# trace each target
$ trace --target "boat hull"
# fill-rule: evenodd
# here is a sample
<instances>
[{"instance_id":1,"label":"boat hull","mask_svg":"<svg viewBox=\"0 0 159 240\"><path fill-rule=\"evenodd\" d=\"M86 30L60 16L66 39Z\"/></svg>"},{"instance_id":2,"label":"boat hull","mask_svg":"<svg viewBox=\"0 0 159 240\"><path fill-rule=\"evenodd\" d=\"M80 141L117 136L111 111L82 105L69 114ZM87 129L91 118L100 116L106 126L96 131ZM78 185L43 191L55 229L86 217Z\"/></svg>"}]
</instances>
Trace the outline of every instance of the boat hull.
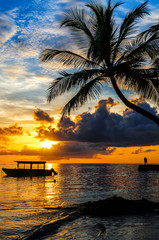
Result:
<instances>
[{"instance_id":1,"label":"boat hull","mask_svg":"<svg viewBox=\"0 0 159 240\"><path fill-rule=\"evenodd\" d=\"M2 168L2 170L8 175L6 176L13 177L23 177L32 176L30 177L35 176L52 176L52 174L56 174L55 173L53 169L49 170L41 169L14 169Z\"/></svg>"},{"instance_id":2,"label":"boat hull","mask_svg":"<svg viewBox=\"0 0 159 240\"><path fill-rule=\"evenodd\" d=\"M155 165L149 164L145 165L140 165L139 164L138 171L159 171L159 165L157 165L153 164Z\"/></svg>"}]
</instances>

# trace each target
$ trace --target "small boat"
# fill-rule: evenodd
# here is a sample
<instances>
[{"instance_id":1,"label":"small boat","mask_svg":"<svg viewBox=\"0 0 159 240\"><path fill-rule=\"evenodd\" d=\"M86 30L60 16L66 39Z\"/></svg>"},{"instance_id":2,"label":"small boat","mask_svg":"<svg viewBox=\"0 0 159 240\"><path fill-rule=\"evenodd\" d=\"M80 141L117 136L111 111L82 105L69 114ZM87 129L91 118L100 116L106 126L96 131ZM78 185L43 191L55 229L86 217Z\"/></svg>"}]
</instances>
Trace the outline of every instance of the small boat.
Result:
<instances>
[{"instance_id":1,"label":"small boat","mask_svg":"<svg viewBox=\"0 0 159 240\"><path fill-rule=\"evenodd\" d=\"M159 171L159 163L158 165L156 164L143 164L138 166L138 171Z\"/></svg>"},{"instance_id":2,"label":"small boat","mask_svg":"<svg viewBox=\"0 0 159 240\"><path fill-rule=\"evenodd\" d=\"M50 176L55 175L57 174L55 170L53 168L49 169L45 169L46 165L46 161L16 161L17 163L17 168L13 169L9 168L2 168L2 170L8 175L6 176L12 177L16 177L39 176ZM29 163L29 169L26 165L26 164L28 165ZM36 169L35 167L35 163L37 167Z\"/></svg>"}]
</instances>

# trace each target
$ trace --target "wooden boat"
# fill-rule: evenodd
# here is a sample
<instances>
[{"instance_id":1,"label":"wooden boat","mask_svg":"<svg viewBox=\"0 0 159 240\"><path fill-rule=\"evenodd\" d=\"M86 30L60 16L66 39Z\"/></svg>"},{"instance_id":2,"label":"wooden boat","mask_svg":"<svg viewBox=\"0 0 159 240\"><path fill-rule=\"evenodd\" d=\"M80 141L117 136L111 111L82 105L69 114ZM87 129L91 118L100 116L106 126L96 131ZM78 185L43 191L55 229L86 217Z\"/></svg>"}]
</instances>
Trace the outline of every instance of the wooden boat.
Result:
<instances>
[{"instance_id":1,"label":"wooden boat","mask_svg":"<svg viewBox=\"0 0 159 240\"><path fill-rule=\"evenodd\" d=\"M55 175L57 174L55 170L53 168L51 169L45 169L46 165L46 162L44 161L16 161L17 163L17 168L13 169L9 168L2 168L2 170L8 175L6 176L12 177L16 177L39 176L50 176ZM26 167L28 166L25 166L29 164L29 168ZM34 167L35 163L37 167L37 168Z\"/></svg>"},{"instance_id":2,"label":"wooden boat","mask_svg":"<svg viewBox=\"0 0 159 240\"><path fill-rule=\"evenodd\" d=\"M154 164L143 164L138 166L138 171L159 171L159 163L158 165Z\"/></svg>"}]
</instances>

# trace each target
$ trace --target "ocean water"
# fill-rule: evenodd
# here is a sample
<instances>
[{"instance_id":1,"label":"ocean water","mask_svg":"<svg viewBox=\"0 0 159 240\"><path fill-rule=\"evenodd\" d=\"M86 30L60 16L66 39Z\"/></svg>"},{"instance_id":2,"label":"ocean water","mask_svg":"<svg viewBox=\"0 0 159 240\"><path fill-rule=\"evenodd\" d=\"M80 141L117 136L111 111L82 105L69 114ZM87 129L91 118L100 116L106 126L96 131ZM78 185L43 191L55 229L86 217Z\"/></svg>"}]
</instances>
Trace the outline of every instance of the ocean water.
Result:
<instances>
[{"instance_id":1,"label":"ocean water","mask_svg":"<svg viewBox=\"0 0 159 240\"><path fill-rule=\"evenodd\" d=\"M56 182L54 182L54 178L50 176L46 177L20 178L16 178L6 177L1 169L0 176L0 239L5 240L16 239L29 234L31 230L51 221L60 219L67 214L59 207L68 207L89 201L93 201L107 198L115 195L130 199L138 199L145 198L154 201L159 201L159 173L155 172L145 173L138 172L137 165L118 165L96 164L49 164L49 167L53 167L59 174L55 176ZM139 215L115 217L94 218L88 216L84 216L62 225L54 234L51 233L38 239L57 240L67 239L92 240L96 239L127 240L155 240L159 239L159 214L146 214L144 215ZM12 165L0 165L0 169L3 167L15 167ZM100 234L101 226L104 226L105 231Z\"/></svg>"}]
</instances>

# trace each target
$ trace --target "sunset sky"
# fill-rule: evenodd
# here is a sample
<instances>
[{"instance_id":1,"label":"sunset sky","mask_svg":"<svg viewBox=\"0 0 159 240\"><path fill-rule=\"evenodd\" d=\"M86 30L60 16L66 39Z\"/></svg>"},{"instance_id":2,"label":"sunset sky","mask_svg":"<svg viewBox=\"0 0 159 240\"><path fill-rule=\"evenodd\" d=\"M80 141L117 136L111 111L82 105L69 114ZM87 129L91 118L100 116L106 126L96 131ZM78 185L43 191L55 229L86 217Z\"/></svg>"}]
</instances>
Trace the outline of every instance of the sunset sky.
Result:
<instances>
[{"instance_id":1,"label":"sunset sky","mask_svg":"<svg viewBox=\"0 0 159 240\"><path fill-rule=\"evenodd\" d=\"M56 1L50 0L20 0L8 0L0 2L0 163L4 163L8 158L12 161L19 159L38 159L54 162L65 162L70 163L74 162L87 163L142 163L145 156L148 158L148 162L155 163L159 163L159 128L156 124L139 114L127 109L117 97L114 90L106 84L100 97L97 101L88 102L77 111L73 112L70 117L66 117L63 121L60 121L62 107L64 106L74 93L73 91L57 98L49 104L47 101L47 90L51 81L58 76L58 72L67 68L55 61L51 63L41 63L39 60L39 55L42 50L46 48L63 49L77 51L77 48L72 41L69 33L67 29L59 27L61 18L66 10L73 7L80 7L89 1L63 0ZM159 21L159 5L158 1L152 0L149 3L149 15L139 22L139 29L142 30ZM123 94L136 104L155 114L159 114L159 110L150 103L145 102L132 92L123 89ZM131 9L135 7L143 1L138 0L130 1L126 0L124 4L120 6L116 12L116 19L119 24L127 12Z\"/></svg>"}]
</instances>

